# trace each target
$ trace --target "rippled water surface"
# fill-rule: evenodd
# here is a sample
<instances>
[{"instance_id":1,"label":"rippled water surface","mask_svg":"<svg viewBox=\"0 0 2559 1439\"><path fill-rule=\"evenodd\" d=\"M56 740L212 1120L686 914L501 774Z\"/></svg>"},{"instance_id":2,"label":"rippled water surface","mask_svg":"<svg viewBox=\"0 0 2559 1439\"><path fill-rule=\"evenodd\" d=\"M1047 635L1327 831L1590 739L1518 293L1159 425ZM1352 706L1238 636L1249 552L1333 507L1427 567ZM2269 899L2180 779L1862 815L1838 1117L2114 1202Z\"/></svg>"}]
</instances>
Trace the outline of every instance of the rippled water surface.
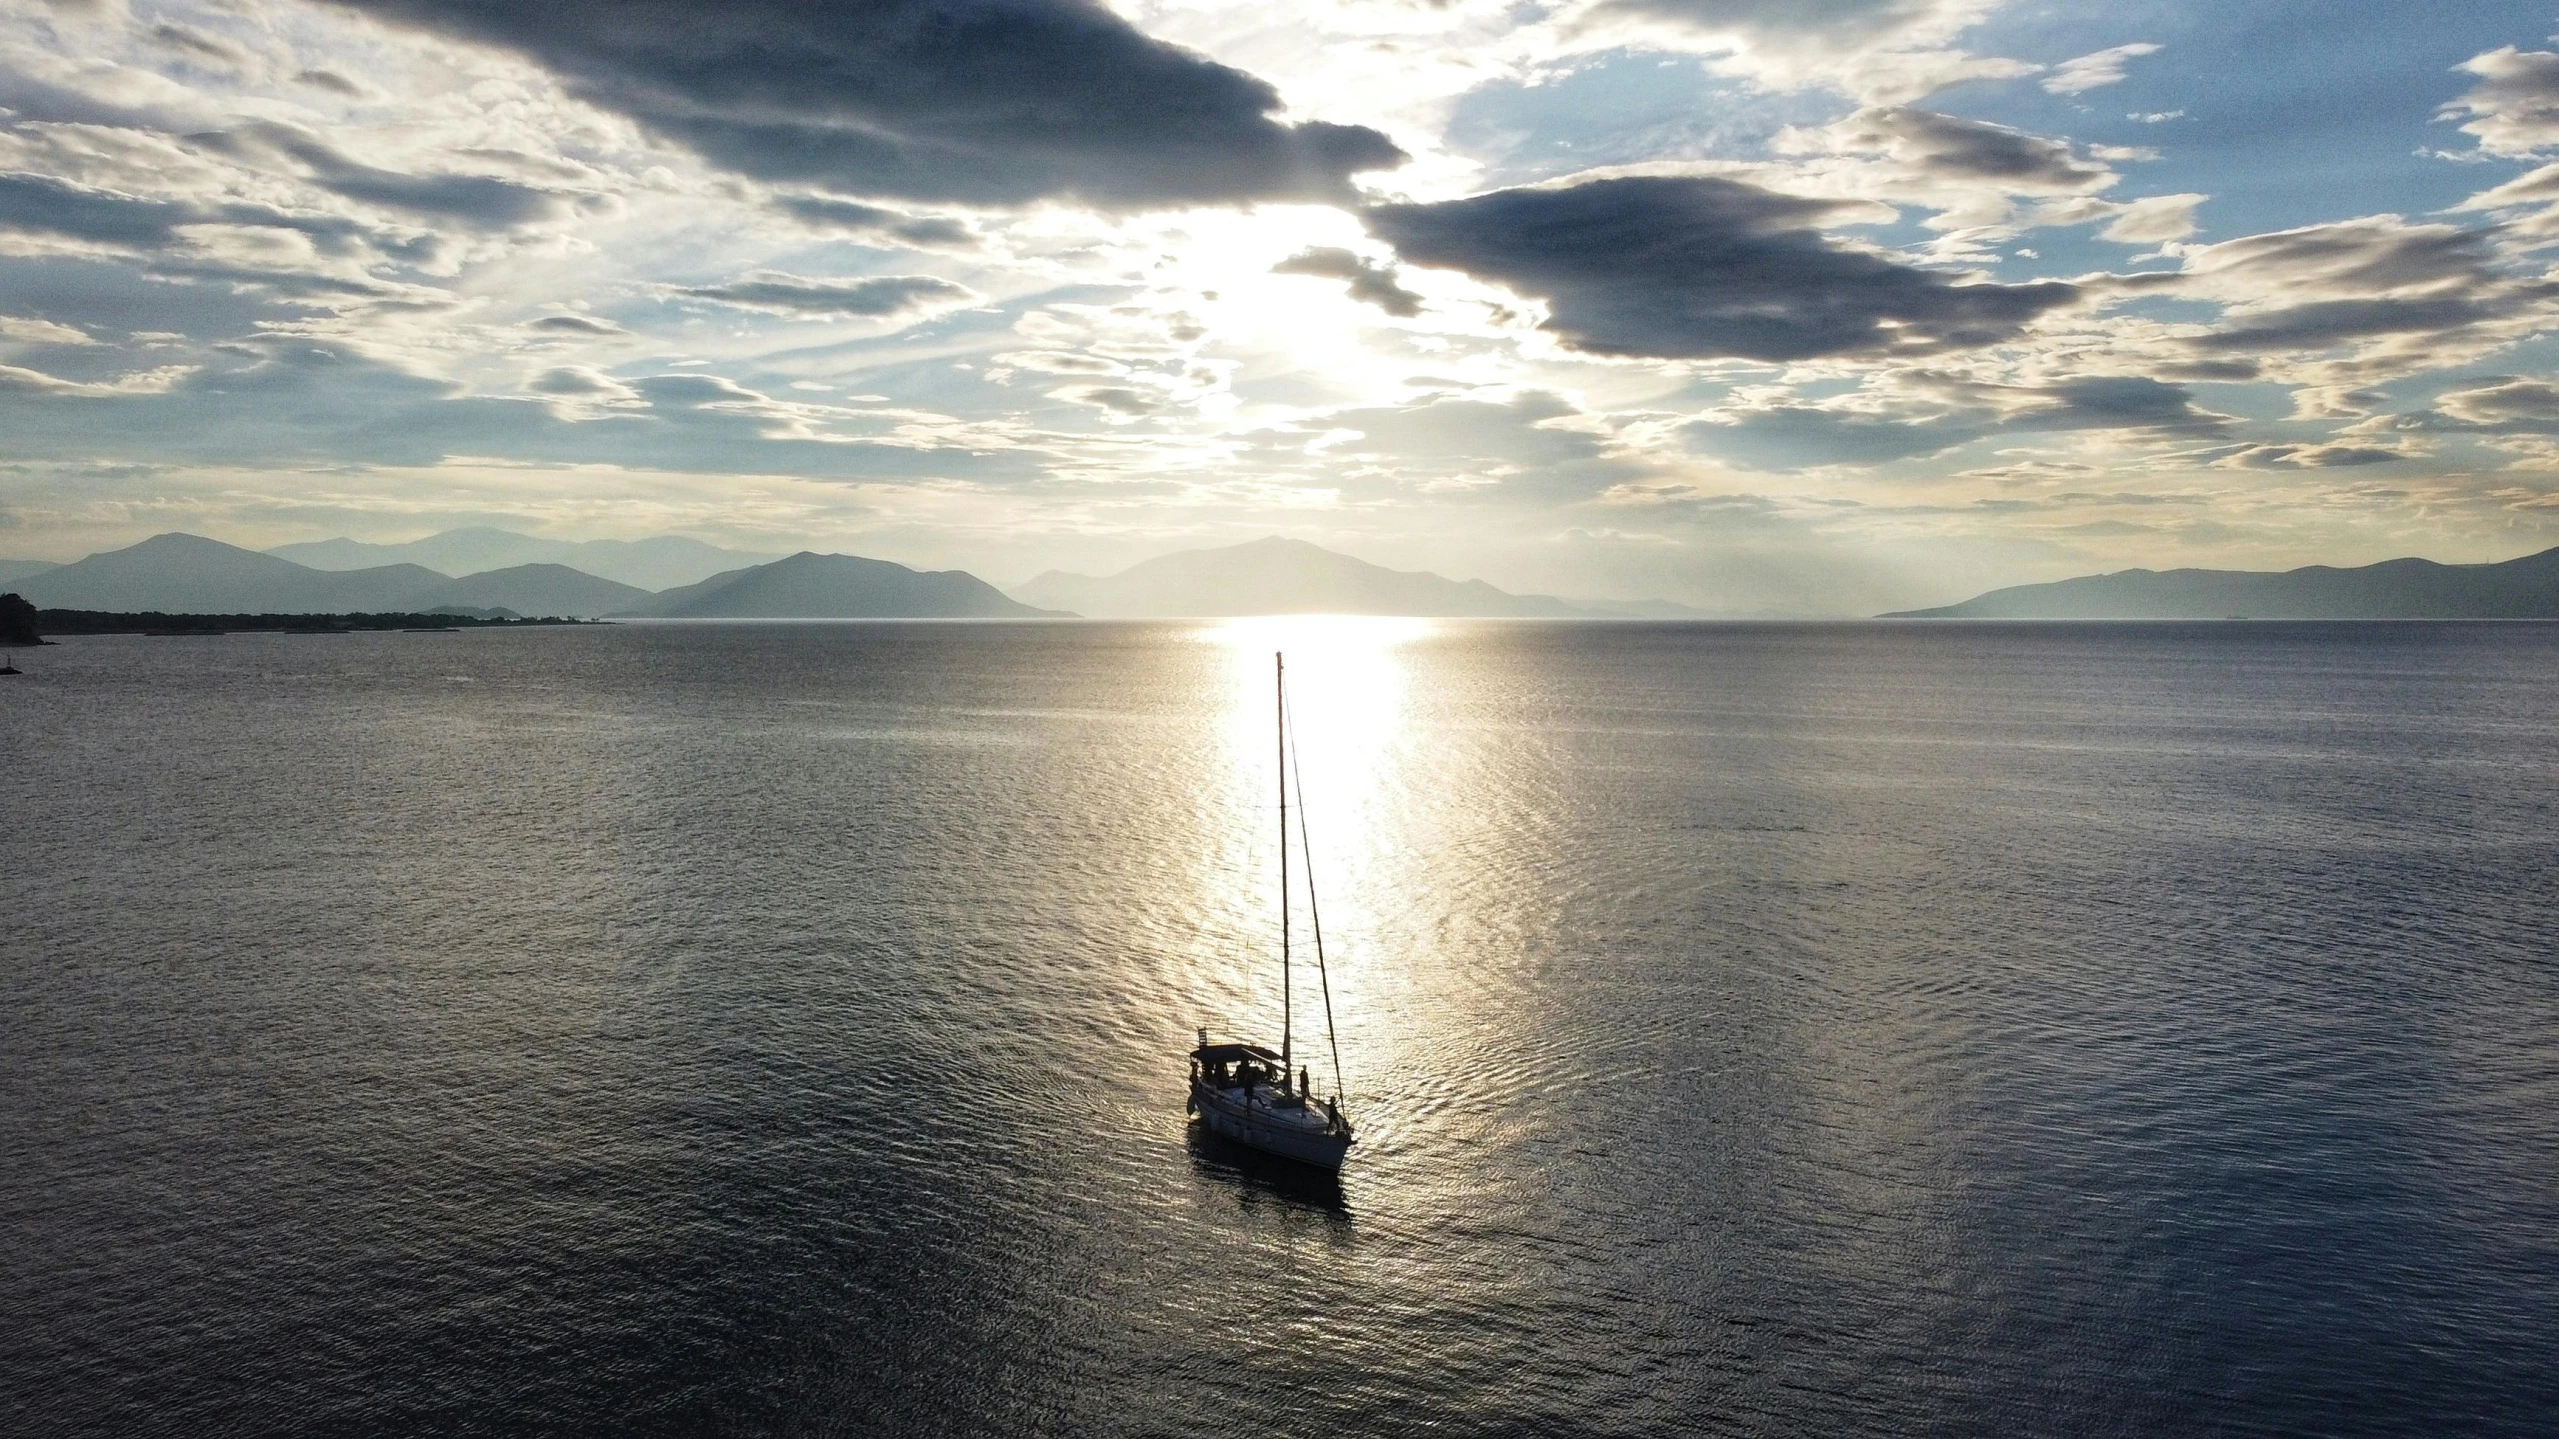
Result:
<instances>
[{"instance_id":1,"label":"rippled water surface","mask_svg":"<svg viewBox=\"0 0 2559 1439\"><path fill-rule=\"evenodd\" d=\"M1772 1434L2546 1433L2559 1399L2559 627L2452 625L1654 627L1277 621L1214 626L752 625L416 635L84 639L26 655L0 689L0 1339L0 1426L27 1433ZM1337 1189L1296 1181L1185 1130L1181 1058L1196 1025L1277 1030L1268 654L1289 649L1348 1105L1364 1136ZM1300 1055L1328 1068L1313 987L1298 990Z\"/></svg>"}]
</instances>

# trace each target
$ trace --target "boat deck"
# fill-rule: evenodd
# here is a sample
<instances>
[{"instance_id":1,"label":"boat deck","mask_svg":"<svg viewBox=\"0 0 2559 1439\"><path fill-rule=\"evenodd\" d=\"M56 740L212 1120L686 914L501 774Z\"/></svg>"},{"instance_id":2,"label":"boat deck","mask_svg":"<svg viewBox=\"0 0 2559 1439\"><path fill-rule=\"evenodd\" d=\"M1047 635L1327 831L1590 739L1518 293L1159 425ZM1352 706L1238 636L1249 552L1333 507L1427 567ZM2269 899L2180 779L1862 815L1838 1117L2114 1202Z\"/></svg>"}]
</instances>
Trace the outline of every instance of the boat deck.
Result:
<instances>
[{"instance_id":1,"label":"boat deck","mask_svg":"<svg viewBox=\"0 0 2559 1439\"><path fill-rule=\"evenodd\" d=\"M1263 1084L1220 1088L1204 1081L1197 1085L1194 1092L1203 1105L1213 1104L1239 1117L1249 1112L1253 1123L1319 1135L1342 1124L1322 1103Z\"/></svg>"}]
</instances>

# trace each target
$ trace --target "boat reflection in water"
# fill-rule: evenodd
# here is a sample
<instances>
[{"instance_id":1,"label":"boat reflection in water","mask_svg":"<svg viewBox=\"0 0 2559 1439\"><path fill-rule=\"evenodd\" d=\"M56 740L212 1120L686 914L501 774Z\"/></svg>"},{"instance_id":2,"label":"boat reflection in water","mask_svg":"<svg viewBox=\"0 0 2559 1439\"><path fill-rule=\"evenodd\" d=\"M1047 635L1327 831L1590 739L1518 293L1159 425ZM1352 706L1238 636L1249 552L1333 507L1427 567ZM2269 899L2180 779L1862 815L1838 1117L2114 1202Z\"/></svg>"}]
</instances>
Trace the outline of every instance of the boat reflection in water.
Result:
<instances>
[{"instance_id":1,"label":"boat reflection in water","mask_svg":"<svg viewBox=\"0 0 2559 1439\"><path fill-rule=\"evenodd\" d=\"M1288 848L1288 799L1292 784L1284 657L1275 654L1275 708L1278 749L1280 919L1283 1025L1282 1043L1278 1052L1246 1042L1212 1042L1204 1027L1190 1056L1188 1108L1210 1131L1254 1149L1326 1171L1338 1171L1356 1135L1341 1108L1338 1040L1333 1034L1329 978L1323 959L1320 914L1315 898L1303 803L1300 807L1300 851L1308 856L1307 892L1333 1068L1334 1092L1319 1099L1309 1070L1295 1065L1293 1046L1293 987L1290 968Z\"/></svg>"}]
</instances>

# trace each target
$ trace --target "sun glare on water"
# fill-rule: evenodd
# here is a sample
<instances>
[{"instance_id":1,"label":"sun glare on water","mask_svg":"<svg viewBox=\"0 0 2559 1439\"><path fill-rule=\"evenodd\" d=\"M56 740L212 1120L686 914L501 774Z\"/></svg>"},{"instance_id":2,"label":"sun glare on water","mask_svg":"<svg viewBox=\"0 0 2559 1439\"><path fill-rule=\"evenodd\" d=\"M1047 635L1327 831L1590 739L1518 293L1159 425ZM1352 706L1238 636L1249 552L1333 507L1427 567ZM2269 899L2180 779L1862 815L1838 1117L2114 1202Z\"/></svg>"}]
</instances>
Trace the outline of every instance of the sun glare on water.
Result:
<instances>
[{"instance_id":1,"label":"sun glare on water","mask_svg":"<svg viewBox=\"0 0 2559 1439\"><path fill-rule=\"evenodd\" d=\"M1308 906L1308 851L1339 1000L1346 977L1364 965L1361 938L1372 929L1373 891L1397 827L1391 815L1404 766L1408 693L1407 648L1435 629L1427 619L1306 614L1231 619L1200 633L1225 653L1221 738L1230 800L1246 853L1247 913L1268 913L1270 941L1276 943L1278 793L1274 656L1284 656L1290 717L1290 878L1294 937L1301 959L1312 960L1312 919ZM1276 976L1254 963L1247 982L1267 995L1246 1007L1277 1018ZM1312 973L1299 999L1313 1001Z\"/></svg>"},{"instance_id":2,"label":"sun glare on water","mask_svg":"<svg viewBox=\"0 0 2559 1439\"><path fill-rule=\"evenodd\" d=\"M1346 830L1377 797L1389 756L1403 732L1407 677L1403 648L1431 631L1430 621L1391 617L1314 615L1241 618L1224 622L1212 634L1227 651L1232 678L1226 730L1239 762L1259 766L1264 793L1272 793L1269 766L1275 762L1274 657L1284 657L1292 732L1290 742L1296 776L1330 828ZM1347 832L1329 836L1335 845L1348 838ZM1315 843L1326 846L1328 835L1319 831Z\"/></svg>"}]
</instances>

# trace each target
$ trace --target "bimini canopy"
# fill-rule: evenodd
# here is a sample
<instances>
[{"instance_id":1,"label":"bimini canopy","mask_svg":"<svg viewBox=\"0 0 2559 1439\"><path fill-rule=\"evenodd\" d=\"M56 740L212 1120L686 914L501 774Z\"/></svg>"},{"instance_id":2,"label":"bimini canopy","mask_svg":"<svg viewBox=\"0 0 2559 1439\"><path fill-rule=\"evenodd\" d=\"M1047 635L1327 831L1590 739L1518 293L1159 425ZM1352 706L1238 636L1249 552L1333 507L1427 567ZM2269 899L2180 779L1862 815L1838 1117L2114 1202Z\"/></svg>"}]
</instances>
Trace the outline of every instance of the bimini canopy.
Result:
<instances>
[{"instance_id":1,"label":"bimini canopy","mask_svg":"<svg viewBox=\"0 0 2559 1439\"><path fill-rule=\"evenodd\" d=\"M1207 1065L1230 1064L1250 1059L1271 1064L1279 1063L1280 1055L1270 1050L1254 1044L1229 1042L1202 1045L1193 1051L1191 1057Z\"/></svg>"}]
</instances>

